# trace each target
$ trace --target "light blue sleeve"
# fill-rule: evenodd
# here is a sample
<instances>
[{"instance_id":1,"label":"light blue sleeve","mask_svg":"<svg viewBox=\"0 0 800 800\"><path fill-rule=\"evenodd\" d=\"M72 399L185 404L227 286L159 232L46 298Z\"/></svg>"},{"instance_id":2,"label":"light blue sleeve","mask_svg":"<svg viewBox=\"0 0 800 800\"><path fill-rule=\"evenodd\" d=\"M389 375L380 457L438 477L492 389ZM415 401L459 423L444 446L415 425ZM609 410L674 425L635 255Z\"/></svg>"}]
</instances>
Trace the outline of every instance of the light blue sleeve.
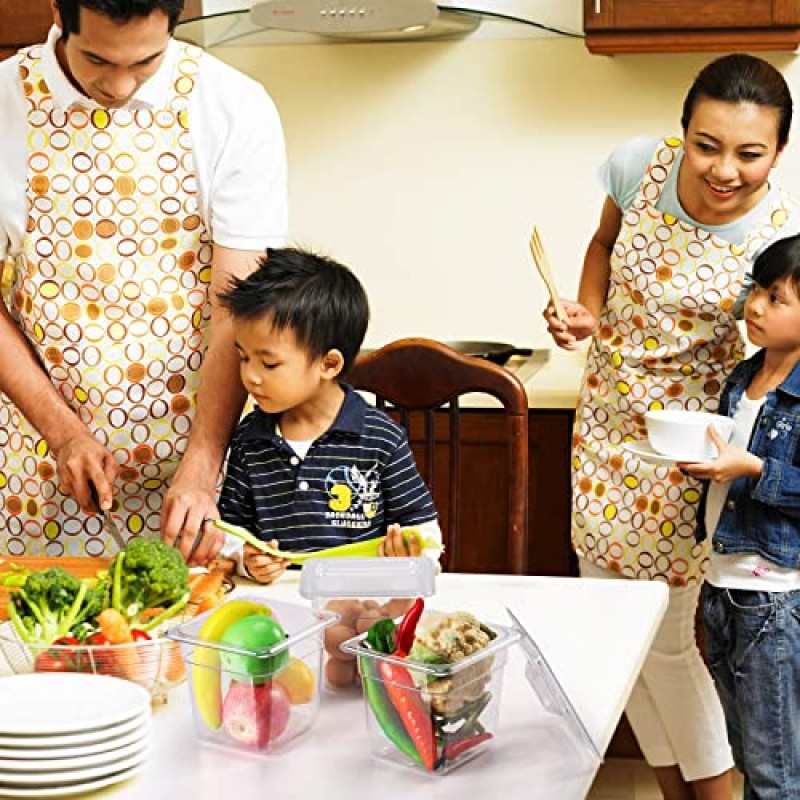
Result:
<instances>
[{"instance_id":1,"label":"light blue sleeve","mask_svg":"<svg viewBox=\"0 0 800 800\"><path fill-rule=\"evenodd\" d=\"M633 203L646 170L661 139L650 137L635 137L624 142L617 146L598 170L598 175L607 195L609 195L618 207L624 211Z\"/></svg>"}]
</instances>

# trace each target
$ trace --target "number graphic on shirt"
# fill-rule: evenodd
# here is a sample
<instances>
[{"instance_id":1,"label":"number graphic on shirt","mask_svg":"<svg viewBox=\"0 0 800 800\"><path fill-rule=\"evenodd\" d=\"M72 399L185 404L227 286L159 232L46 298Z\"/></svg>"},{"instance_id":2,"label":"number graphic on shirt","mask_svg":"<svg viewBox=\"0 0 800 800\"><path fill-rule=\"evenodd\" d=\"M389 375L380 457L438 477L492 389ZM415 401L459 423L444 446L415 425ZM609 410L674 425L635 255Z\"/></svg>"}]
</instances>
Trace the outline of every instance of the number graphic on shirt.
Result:
<instances>
[{"instance_id":1,"label":"number graphic on shirt","mask_svg":"<svg viewBox=\"0 0 800 800\"><path fill-rule=\"evenodd\" d=\"M329 493L331 497L329 504L330 509L334 511L345 511L350 508L352 499L352 491L347 485L341 484L336 484L329 488Z\"/></svg>"}]
</instances>

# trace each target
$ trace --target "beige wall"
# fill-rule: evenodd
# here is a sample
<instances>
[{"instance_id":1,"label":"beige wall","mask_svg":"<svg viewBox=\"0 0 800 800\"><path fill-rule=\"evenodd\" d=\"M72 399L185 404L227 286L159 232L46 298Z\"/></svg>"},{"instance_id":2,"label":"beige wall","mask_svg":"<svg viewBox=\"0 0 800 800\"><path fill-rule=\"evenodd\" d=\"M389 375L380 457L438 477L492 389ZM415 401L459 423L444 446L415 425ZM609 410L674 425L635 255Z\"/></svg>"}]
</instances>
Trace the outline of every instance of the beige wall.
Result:
<instances>
[{"instance_id":1,"label":"beige wall","mask_svg":"<svg viewBox=\"0 0 800 800\"><path fill-rule=\"evenodd\" d=\"M378 44L306 45L217 49L215 54L261 81L276 101L284 123L289 153L292 242L324 251L354 267L368 288L374 314L367 343L374 345L405 335L510 341L522 346L548 343L540 315L545 298L526 249L532 223L538 225L564 294L570 296L576 288L583 251L596 222L602 198L595 170L615 142L635 134L678 134L681 102L694 74L713 54L591 57L578 39L531 39ZM800 99L800 67L794 55L768 54L767 58L784 71ZM784 186L800 177L800 145L791 146L779 169Z\"/></svg>"}]
</instances>

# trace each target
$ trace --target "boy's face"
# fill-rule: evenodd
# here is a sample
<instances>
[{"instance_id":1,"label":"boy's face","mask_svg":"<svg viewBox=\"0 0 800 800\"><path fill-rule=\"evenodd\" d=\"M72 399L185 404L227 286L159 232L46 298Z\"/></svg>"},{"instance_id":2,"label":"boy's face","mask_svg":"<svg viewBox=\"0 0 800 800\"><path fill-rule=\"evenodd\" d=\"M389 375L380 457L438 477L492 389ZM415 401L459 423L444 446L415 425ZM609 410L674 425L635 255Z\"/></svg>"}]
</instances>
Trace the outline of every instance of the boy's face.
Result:
<instances>
[{"instance_id":1,"label":"boy's face","mask_svg":"<svg viewBox=\"0 0 800 800\"><path fill-rule=\"evenodd\" d=\"M243 384L257 405L266 413L277 414L302 405L313 398L326 380L326 372L323 358L312 359L305 348L299 345L292 329L277 330L269 317L251 320L235 320L234 325L236 346L240 359L240 373Z\"/></svg>"},{"instance_id":2,"label":"boy's face","mask_svg":"<svg viewBox=\"0 0 800 800\"><path fill-rule=\"evenodd\" d=\"M800 301L795 284L788 278L784 278L765 288L754 283L745 302L744 316L749 339L754 345L771 350L788 352L796 350L800 352Z\"/></svg>"}]
</instances>

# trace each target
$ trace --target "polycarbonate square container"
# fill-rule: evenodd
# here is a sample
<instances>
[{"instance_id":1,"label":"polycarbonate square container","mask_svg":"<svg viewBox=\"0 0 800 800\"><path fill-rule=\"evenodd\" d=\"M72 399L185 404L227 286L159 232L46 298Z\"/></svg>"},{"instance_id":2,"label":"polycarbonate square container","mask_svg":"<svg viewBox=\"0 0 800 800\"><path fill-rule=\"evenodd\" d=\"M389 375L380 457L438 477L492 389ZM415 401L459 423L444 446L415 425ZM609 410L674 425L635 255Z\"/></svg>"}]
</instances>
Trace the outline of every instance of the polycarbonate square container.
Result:
<instances>
[{"instance_id":1,"label":"polycarbonate square container","mask_svg":"<svg viewBox=\"0 0 800 800\"><path fill-rule=\"evenodd\" d=\"M343 642L365 632L379 619L402 617L418 597L430 597L435 591L436 564L427 556L402 558L330 558L311 559L302 566L300 594L310 600L314 609L339 614L340 620L324 632L323 684L327 690L336 691L358 688L360 683L355 656L342 650L340 646Z\"/></svg>"},{"instance_id":2,"label":"polycarbonate square container","mask_svg":"<svg viewBox=\"0 0 800 800\"><path fill-rule=\"evenodd\" d=\"M244 595L229 600L217 607L168 631L167 636L179 642L186 667L196 733L203 742L250 753L267 754L278 751L309 729L315 722L319 709L323 631L337 622L338 616L330 612L313 610L305 606L256 596ZM267 647L255 648L227 645L219 641L225 629L244 616L242 603L254 604L249 614L257 614L257 608L266 608L285 631L285 640Z\"/></svg>"},{"instance_id":3,"label":"polycarbonate square container","mask_svg":"<svg viewBox=\"0 0 800 800\"><path fill-rule=\"evenodd\" d=\"M488 624L496 636L485 648L453 664L426 664L377 652L364 647L365 634L342 643L342 649L357 658L363 684L368 737L372 756L378 760L428 774L445 774L485 752L494 745L499 734L498 721L504 671L509 647L520 639L517 631L500 625Z\"/></svg>"}]
</instances>

